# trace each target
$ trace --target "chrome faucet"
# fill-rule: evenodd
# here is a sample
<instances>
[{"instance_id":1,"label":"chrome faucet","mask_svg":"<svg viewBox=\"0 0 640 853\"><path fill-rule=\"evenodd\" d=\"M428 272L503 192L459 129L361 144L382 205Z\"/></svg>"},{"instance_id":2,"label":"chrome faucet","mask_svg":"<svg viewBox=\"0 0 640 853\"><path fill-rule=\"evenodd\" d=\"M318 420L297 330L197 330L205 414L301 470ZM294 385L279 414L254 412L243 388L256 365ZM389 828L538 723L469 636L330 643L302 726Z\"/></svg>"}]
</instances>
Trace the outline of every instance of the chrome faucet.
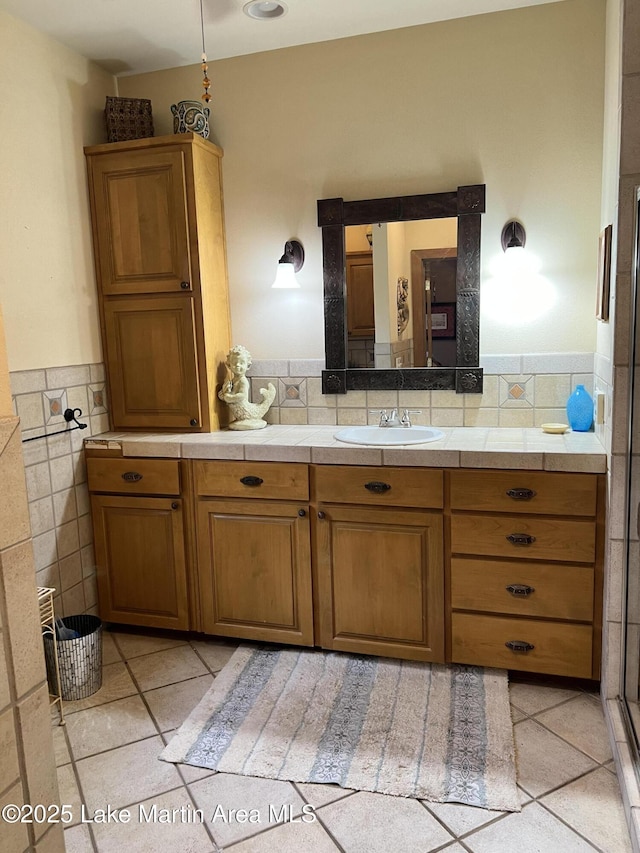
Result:
<instances>
[{"instance_id":1,"label":"chrome faucet","mask_svg":"<svg viewBox=\"0 0 640 853\"><path fill-rule=\"evenodd\" d=\"M379 428L409 428L412 426L410 416L414 414L421 414L421 410L414 410L404 409L401 418L399 418L397 408L393 408L389 414L386 409L378 410L369 410L370 414L380 414Z\"/></svg>"}]
</instances>

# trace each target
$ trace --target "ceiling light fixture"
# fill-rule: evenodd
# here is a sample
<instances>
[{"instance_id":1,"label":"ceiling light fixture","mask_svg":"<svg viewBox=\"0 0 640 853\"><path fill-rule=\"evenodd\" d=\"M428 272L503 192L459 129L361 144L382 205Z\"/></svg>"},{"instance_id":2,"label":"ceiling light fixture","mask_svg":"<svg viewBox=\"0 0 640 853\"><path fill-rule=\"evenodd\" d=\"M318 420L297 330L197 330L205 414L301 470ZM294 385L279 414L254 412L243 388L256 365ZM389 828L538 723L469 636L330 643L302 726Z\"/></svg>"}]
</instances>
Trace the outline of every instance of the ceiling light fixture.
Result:
<instances>
[{"instance_id":1,"label":"ceiling light fixture","mask_svg":"<svg viewBox=\"0 0 640 853\"><path fill-rule=\"evenodd\" d=\"M203 0L200 0L201 33L202 37L202 45L201 66L203 74L203 83L204 93L201 97L203 101L207 104L211 101L211 96L209 92L210 84L210 80L207 74L208 68L205 44L204 22L203 11Z\"/></svg>"},{"instance_id":2,"label":"ceiling light fixture","mask_svg":"<svg viewBox=\"0 0 640 853\"><path fill-rule=\"evenodd\" d=\"M300 286L295 275L303 266L305 256L302 244L296 240L292 240L285 243L284 252L279 261L276 277L272 287L275 288L299 288Z\"/></svg>"},{"instance_id":3,"label":"ceiling light fixture","mask_svg":"<svg viewBox=\"0 0 640 853\"><path fill-rule=\"evenodd\" d=\"M263 0L252 0L243 6L243 10L246 15L257 20L273 20L281 17L288 11L288 7L282 2L263 2Z\"/></svg>"}]
</instances>

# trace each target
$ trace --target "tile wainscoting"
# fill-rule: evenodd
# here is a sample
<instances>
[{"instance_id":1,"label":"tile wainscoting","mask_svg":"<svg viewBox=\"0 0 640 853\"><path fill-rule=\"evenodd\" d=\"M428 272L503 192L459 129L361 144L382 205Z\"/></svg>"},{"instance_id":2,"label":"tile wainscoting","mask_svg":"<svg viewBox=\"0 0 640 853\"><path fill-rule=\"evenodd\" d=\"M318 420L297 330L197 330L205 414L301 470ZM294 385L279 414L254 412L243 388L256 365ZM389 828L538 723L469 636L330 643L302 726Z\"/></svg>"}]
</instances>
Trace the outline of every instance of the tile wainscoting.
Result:
<instances>
[{"instance_id":1,"label":"tile wainscoting","mask_svg":"<svg viewBox=\"0 0 640 853\"><path fill-rule=\"evenodd\" d=\"M103 364L88 364L14 372L10 374L14 411L20 418L20 423L37 585L56 588L54 602L56 614L64 616L96 611L97 596L90 508L82 446L84 438L106 431L109 427ZM33 441L23 440L66 428L63 412L68 408L80 409L79 422L87 424L87 428Z\"/></svg>"},{"instance_id":2,"label":"tile wainscoting","mask_svg":"<svg viewBox=\"0 0 640 853\"><path fill-rule=\"evenodd\" d=\"M592 394L594 389L594 353L589 353L544 354L485 356L480 359L484 371L484 390L482 394L459 395L448 391L353 391L343 395L323 395L321 391L321 372L324 368L324 359L290 360L254 360L249 371L252 385L252 400L260 399L259 389L271 381L276 388L276 400L266 417L269 422L282 424L345 425L376 423L376 416L369 413L371 409L409 408L422 410L412 420L418 424L449 427L535 427L547 422L566 422L566 400L577 384L583 384ZM599 380L597 387L608 393Z\"/></svg>"}]
</instances>

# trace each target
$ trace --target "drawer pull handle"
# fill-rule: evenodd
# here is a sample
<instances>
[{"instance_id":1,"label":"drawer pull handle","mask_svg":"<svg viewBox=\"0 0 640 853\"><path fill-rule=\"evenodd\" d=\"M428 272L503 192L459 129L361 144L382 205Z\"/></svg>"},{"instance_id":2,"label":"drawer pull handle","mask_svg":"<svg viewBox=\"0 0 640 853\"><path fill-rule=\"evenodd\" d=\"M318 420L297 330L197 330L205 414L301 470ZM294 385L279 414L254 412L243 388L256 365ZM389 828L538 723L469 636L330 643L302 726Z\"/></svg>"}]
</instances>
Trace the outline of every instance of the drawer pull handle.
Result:
<instances>
[{"instance_id":1,"label":"drawer pull handle","mask_svg":"<svg viewBox=\"0 0 640 853\"><path fill-rule=\"evenodd\" d=\"M514 652L519 653L526 653L534 649L536 647L534 645L526 641L520 640L511 640L506 642L505 641L505 646Z\"/></svg>"},{"instance_id":2,"label":"drawer pull handle","mask_svg":"<svg viewBox=\"0 0 640 853\"><path fill-rule=\"evenodd\" d=\"M363 485L368 490L375 493L380 494L384 493L391 489L391 485L380 481L372 481Z\"/></svg>"},{"instance_id":3,"label":"drawer pull handle","mask_svg":"<svg viewBox=\"0 0 640 853\"><path fill-rule=\"evenodd\" d=\"M506 587L507 591L516 597L527 597L536 590L528 585L521 584L511 584Z\"/></svg>"},{"instance_id":4,"label":"drawer pull handle","mask_svg":"<svg viewBox=\"0 0 640 853\"><path fill-rule=\"evenodd\" d=\"M240 482L244 485L251 487L255 487L259 486L263 483L263 479L259 477L250 475L240 478Z\"/></svg>"},{"instance_id":5,"label":"drawer pull handle","mask_svg":"<svg viewBox=\"0 0 640 853\"><path fill-rule=\"evenodd\" d=\"M178 509L179 507L179 503L174 501L174 502L171 503L171 509L174 510Z\"/></svg>"},{"instance_id":6,"label":"drawer pull handle","mask_svg":"<svg viewBox=\"0 0 640 853\"><path fill-rule=\"evenodd\" d=\"M133 471L128 471L121 475L122 479L128 482L136 482L140 481L143 477L143 475L137 472Z\"/></svg>"},{"instance_id":7,"label":"drawer pull handle","mask_svg":"<svg viewBox=\"0 0 640 853\"><path fill-rule=\"evenodd\" d=\"M324 511L318 511L317 515L318 519L325 519L326 516Z\"/></svg>"},{"instance_id":8,"label":"drawer pull handle","mask_svg":"<svg viewBox=\"0 0 640 853\"><path fill-rule=\"evenodd\" d=\"M299 509L298 512L298 516L301 517L305 517L306 513L307 512L303 509Z\"/></svg>"},{"instance_id":9,"label":"drawer pull handle","mask_svg":"<svg viewBox=\"0 0 640 853\"><path fill-rule=\"evenodd\" d=\"M515 546L528 546L535 542L536 538L528 534L520 533L512 533L505 538Z\"/></svg>"},{"instance_id":10,"label":"drawer pull handle","mask_svg":"<svg viewBox=\"0 0 640 853\"><path fill-rule=\"evenodd\" d=\"M526 488L516 488L507 490L506 494L511 498L518 501L526 501L531 499L536 496L536 492L534 490Z\"/></svg>"},{"instance_id":11,"label":"drawer pull handle","mask_svg":"<svg viewBox=\"0 0 640 853\"><path fill-rule=\"evenodd\" d=\"M180 284L181 289L186 290L188 290L190 287L190 283L187 281L182 281Z\"/></svg>"}]
</instances>

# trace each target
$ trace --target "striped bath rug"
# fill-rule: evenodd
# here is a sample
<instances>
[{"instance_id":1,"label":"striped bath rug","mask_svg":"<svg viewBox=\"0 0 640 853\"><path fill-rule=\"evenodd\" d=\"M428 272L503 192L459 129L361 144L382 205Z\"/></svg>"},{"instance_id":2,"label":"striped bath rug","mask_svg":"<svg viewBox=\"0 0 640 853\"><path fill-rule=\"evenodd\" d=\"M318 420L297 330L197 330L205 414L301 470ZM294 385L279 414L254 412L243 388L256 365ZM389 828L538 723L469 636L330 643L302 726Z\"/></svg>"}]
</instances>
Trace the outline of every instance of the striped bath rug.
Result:
<instances>
[{"instance_id":1,"label":"striped bath rug","mask_svg":"<svg viewBox=\"0 0 640 853\"><path fill-rule=\"evenodd\" d=\"M519 811L507 672L460 665L439 665L329 652L243 645L237 649L210 689L159 757L165 761L188 764L228 773L298 782L333 783L346 788L442 802L457 802L494 810Z\"/></svg>"}]
</instances>

